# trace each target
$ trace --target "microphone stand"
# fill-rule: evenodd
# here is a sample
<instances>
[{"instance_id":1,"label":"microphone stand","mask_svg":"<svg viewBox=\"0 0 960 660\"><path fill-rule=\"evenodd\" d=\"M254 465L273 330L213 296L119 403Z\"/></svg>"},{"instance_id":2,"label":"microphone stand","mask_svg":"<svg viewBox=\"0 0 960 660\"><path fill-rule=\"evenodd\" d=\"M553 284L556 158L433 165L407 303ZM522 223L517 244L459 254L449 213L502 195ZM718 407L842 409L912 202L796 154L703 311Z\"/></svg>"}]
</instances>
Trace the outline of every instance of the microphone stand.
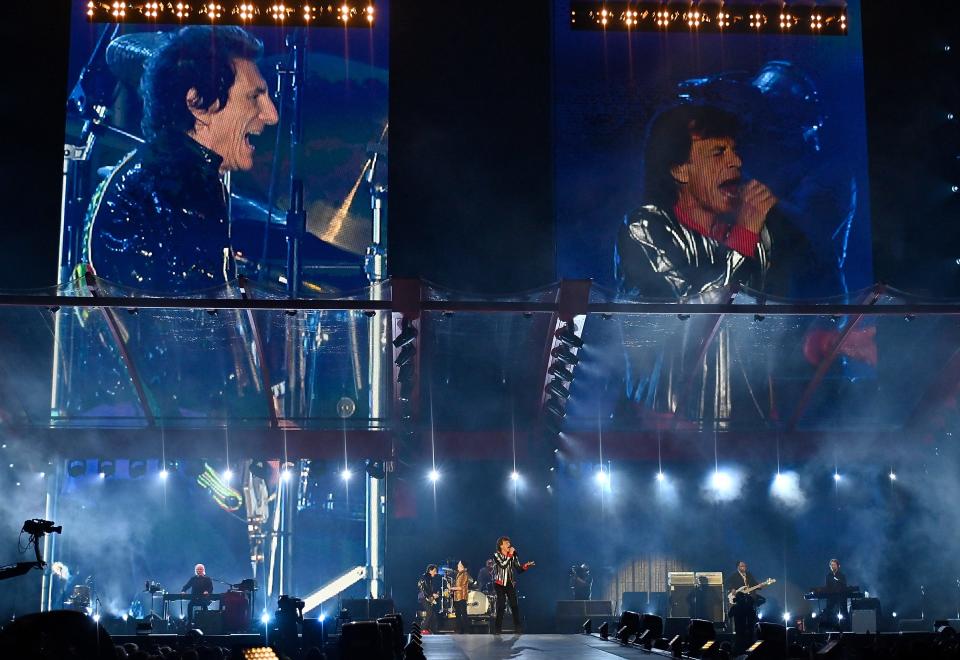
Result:
<instances>
[{"instance_id":1,"label":"microphone stand","mask_svg":"<svg viewBox=\"0 0 960 660\"><path fill-rule=\"evenodd\" d=\"M306 32L302 29L294 29L286 38L285 44L289 50L289 64L287 68L278 67L278 76L287 76L288 84L285 88L293 107L289 130L290 146L290 205L286 215L287 253L286 271L287 291L290 297L295 299L299 296L302 282L301 243L306 234L306 214L304 208L304 185L300 170L302 155L303 125L303 107L306 79Z\"/></svg>"},{"instance_id":2,"label":"microphone stand","mask_svg":"<svg viewBox=\"0 0 960 660\"><path fill-rule=\"evenodd\" d=\"M286 271L286 287L289 298L295 299L300 296L302 284L302 242L306 235L306 215L304 207L305 192L301 171L303 128L303 110L306 82L306 31L298 27L286 36L285 43L288 50L288 62L286 66L277 64L277 80L281 93L280 103L293 105L289 128L290 160L290 204L287 212L285 229L287 246ZM295 316L286 320L286 367L287 373L284 412L287 417L297 417L302 406L297 406L304 392L297 379L300 372L303 359L300 347L296 340L299 335Z\"/></svg>"}]
</instances>

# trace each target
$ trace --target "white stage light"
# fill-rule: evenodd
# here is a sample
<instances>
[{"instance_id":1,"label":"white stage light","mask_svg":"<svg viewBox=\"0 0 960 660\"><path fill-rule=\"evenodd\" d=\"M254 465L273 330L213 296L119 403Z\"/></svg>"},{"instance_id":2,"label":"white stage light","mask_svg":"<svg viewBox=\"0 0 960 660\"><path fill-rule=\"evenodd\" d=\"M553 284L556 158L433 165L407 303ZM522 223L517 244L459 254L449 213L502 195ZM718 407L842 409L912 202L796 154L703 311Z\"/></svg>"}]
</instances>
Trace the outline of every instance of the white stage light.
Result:
<instances>
[{"instance_id":1,"label":"white stage light","mask_svg":"<svg viewBox=\"0 0 960 660\"><path fill-rule=\"evenodd\" d=\"M345 467L340 473L341 479L345 482L349 481L352 476L352 471Z\"/></svg>"},{"instance_id":2,"label":"white stage light","mask_svg":"<svg viewBox=\"0 0 960 660\"><path fill-rule=\"evenodd\" d=\"M306 613L317 607L323 603L332 599L367 576L366 567L359 566L354 568L330 582L316 591L304 598L304 605L303 612Z\"/></svg>"},{"instance_id":3,"label":"white stage light","mask_svg":"<svg viewBox=\"0 0 960 660\"><path fill-rule=\"evenodd\" d=\"M271 618L269 613L265 611L261 614L260 620L262 624L267 624L270 622Z\"/></svg>"},{"instance_id":4,"label":"white stage light","mask_svg":"<svg viewBox=\"0 0 960 660\"><path fill-rule=\"evenodd\" d=\"M841 481L842 478L840 474L836 472L835 472L833 476L834 481L837 482Z\"/></svg>"},{"instance_id":5,"label":"white stage light","mask_svg":"<svg viewBox=\"0 0 960 660\"><path fill-rule=\"evenodd\" d=\"M159 472L159 476L162 480L166 480L169 476L169 472L165 469L164 469Z\"/></svg>"},{"instance_id":6,"label":"white stage light","mask_svg":"<svg viewBox=\"0 0 960 660\"><path fill-rule=\"evenodd\" d=\"M510 475L510 479L515 482L518 481L520 476L518 472L514 470Z\"/></svg>"},{"instance_id":7,"label":"white stage light","mask_svg":"<svg viewBox=\"0 0 960 660\"><path fill-rule=\"evenodd\" d=\"M606 486L609 482L609 475L601 469L596 474L595 478L598 484L602 486Z\"/></svg>"},{"instance_id":8,"label":"white stage light","mask_svg":"<svg viewBox=\"0 0 960 660\"><path fill-rule=\"evenodd\" d=\"M715 468L709 474L702 487L706 498L714 502L727 502L735 500L741 495L744 480L740 471L730 468Z\"/></svg>"},{"instance_id":9,"label":"white stage light","mask_svg":"<svg viewBox=\"0 0 960 660\"><path fill-rule=\"evenodd\" d=\"M791 615L788 611L783 614L783 619L785 623L788 623L791 619Z\"/></svg>"},{"instance_id":10,"label":"white stage light","mask_svg":"<svg viewBox=\"0 0 960 660\"><path fill-rule=\"evenodd\" d=\"M666 478L664 473L662 472L658 472L656 476L656 480L659 482L664 482Z\"/></svg>"},{"instance_id":11,"label":"white stage light","mask_svg":"<svg viewBox=\"0 0 960 660\"><path fill-rule=\"evenodd\" d=\"M888 476L891 481L895 481L897 478L896 474L891 469L891 471Z\"/></svg>"},{"instance_id":12,"label":"white stage light","mask_svg":"<svg viewBox=\"0 0 960 660\"><path fill-rule=\"evenodd\" d=\"M806 502L806 498L800 486L798 473L791 471L784 471L777 473L771 483L770 490L771 496L780 501L782 504L793 507L802 507Z\"/></svg>"},{"instance_id":13,"label":"white stage light","mask_svg":"<svg viewBox=\"0 0 960 660\"><path fill-rule=\"evenodd\" d=\"M222 478L225 483L229 483L233 478L233 474L232 469L228 468L223 471Z\"/></svg>"},{"instance_id":14,"label":"white stage light","mask_svg":"<svg viewBox=\"0 0 960 660\"><path fill-rule=\"evenodd\" d=\"M429 472L428 477L431 482L435 483L439 480L440 476L439 472L435 469L434 469Z\"/></svg>"}]
</instances>

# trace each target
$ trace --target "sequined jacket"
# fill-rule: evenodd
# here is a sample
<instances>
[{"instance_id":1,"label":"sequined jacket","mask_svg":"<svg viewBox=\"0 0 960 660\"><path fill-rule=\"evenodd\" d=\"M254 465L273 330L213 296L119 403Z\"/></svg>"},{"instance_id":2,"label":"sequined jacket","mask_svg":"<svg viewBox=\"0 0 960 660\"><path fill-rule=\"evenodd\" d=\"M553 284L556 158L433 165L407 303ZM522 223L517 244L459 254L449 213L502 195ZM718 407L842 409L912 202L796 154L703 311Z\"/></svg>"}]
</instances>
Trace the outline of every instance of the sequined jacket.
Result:
<instances>
[{"instance_id":1,"label":"sequined jacket","mask_svg":"<svg viewBox=\"0 0 960 660\"><path fill-rule=\"evenodd\" d=\"M633 298L673 299L684 300L701 297L701 302L721 302L713 298L722 293L723 288L733 284L748 285L755 290L764 290L764 279L769 266L771 239L767 228L762 229L754 257L747 257L715 238L701 234L683 225L672 213L653 205L648 205L637 210L627 216L619 232L615 260L616 274L621 295Z\"/></svg>"},{"instance_id":2,"label":"sequined jacket","mask_svg":"<svg viewBox=\"0 0 960 660\"><path fill-rule=\"evenodd\" d=\"M98 277L116 284L160 294L177 295L220 286L235 277L235 261L231 247L226 192L219 173L221 158L186 135L178 135L140 148L123 159L98 189L92 201L85 227L84 263L92 267Z\"/></svg>"}]
</instances>

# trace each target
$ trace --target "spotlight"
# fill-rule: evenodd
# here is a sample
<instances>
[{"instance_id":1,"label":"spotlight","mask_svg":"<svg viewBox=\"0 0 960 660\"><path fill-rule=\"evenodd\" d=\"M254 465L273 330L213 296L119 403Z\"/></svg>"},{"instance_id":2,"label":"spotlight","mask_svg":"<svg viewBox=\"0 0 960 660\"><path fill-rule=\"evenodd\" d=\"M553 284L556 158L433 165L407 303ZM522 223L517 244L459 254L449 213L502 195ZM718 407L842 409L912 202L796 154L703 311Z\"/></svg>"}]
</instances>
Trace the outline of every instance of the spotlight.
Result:
<instances>
[{"instance_id":1,"label":"spotlight","mask_svg":"<svg viewBox=\"0 0 960 660\"><path fill-rule=\"evenodd\" d=\"M567 382L573 381L573 372L565 366L563 362L556 360L552 362L552 363L548 371L549 375L553 376Z\"/></svg>"},{"instance_id":2,"label":"spotlight","mask_svg":"<svg viewBox=\"0 0 960 660\"><path fill-rule=\"evenodd\" d=\"M579 361L579 357L575 354L565 345L560 345L551 350L551 356L569 366L576 366Z\"/></svg>"},{"instance_id":3,"label":"spotlight","mask_svg":"<svg viewBox=\"0 0 960 660\"><path fill-rule=\"evenodd\" d=\"M564 385L562 380L558 378L554 378L547 384L546 391L550 394L562 399L567 399L570 395L570 390Z\"/></svg>"},{"instance_id":4,"label":"spotlight","mask_svg":"<svg viewBox=\"0 0 960 660\"><path fill-rule=\"evenodd\" d=\"M102 478L113 476L115 475L116 469L115 461L108 459L100 460L98 466L98 471Z\"/></svg>"},{"instance_id":5,"label":"spotlight","mask_svg":"<svg viewBox=\"0 0 960 660\"><path fill-rule=\"evenodd\" d=\"M664 473L661 471L656 474L656 480L659 482L664 482L666 478Z\"/></svg>"},{"instance_id":6,"label":"spotlight","mask_svg":"<svg viewBox=\"0 0 960 660\"><path fill-rule=\"evenodd\" d=\"M292 477L292 472L288 468L284 468L281 472L280 476L281 480L285 482L289 482Z\"/></svg>"},{"instance_id":7,"label":"spotlight","mask_svg":"<svg viewBox=\"0 0 960 660\"><path fill-rule=\"evenodd\" d=\"M103 471L99 472L98 477L99 479L104 480L106 477L106 475Z\"/></svg>"},{"instance_id":8,"label":"spotlight","mask_svg":"<svg viewBox=\"0 0 960 660\"><path fill-rule=\"evenodd\" d=\"M130 616L126 613L124 613L121 615L121 619L125 622L128 620L128 616Z\"/></svg>"},{"instance_id":9,"label":"spotlight","mask_svg":"<svg viewBox=\"0 0 960 660\"><path fill-rule=\"evenodd\" d=\"M844 617L842 613L838 613L837 616L838 621L843 621L844 619Z\"/></svg>"},{"instance_id":10,"label":"spotlight","mask_svg":"<svg viewBox=\"0 0 960 660\"><path fill-rule=\"evenodd\" d=\"M742 478L739 473L731 470L723 469L716 469L710 473L705 485L709 497L715 501L731 501L735 499L739 496L741 488Z\"/></svg>"},{"instance_id":11,"label":"spotlight","mask_svg":"<svg viewBox=\"0 0 960 660\"><path fill-rule=\"evenodd\" d=\"M816 611L815 611L811 613L811 617L814 619L816 619L818 615Z\"/></svg>"},{"instance_id":12,"label":"spotlight","mask_svg":"<svg viewBox=\"0 0 960 660\"><path fill-rule=\"evenodd\" d=\"M895 481L897 478L896 474L891 469L891 471L888 476L891 481Z\"/></svg>"},{"instance_id":13,"label":"spotlight","mask_svg":"<svg viewBox=\"0 0 960 660\"><path fill-rule=\"evenodd\" d=\"M86 462L81 460L71 460L68 464L68 475L71 477L82 477L86 472Z\"/></svg>"},{"instance_id":14,"label":"spotlight","mask_svg":"<svg viewBox=\"0 0 960 660\"><path fill-rule=\"evenodd\" d=\"M168 469L164 468L160 470L159 475L160 479L165 480L168 478L169 474Z\"/></svg>"},{"instance_id":15,"label":"spotlight","mask_svg":"<svg viewBox=\"0 0 960 660\"><path fill-rule=\"evenodd\" d=\"M602 486L606 486L609 482L609 475L601 469L596 473L595 478L598 484Z\"/></svg>"},{"instance_id":16,"label":"spotlight","mask_svg":"<svg viewBox=\"0 0 960 660\"><path fill-rule=\"evenodd\" d=\"M348 468L344 468L340 473L341 479L345 482L349 481L352 477L352 473Z\"/></svg>"},{"instance_id":17,"label":"spotlight","mask_svg":"<svg viewBox=\"0 0 960 660\"><path fill-rule=\"evenodd\" d=\"M407 324L406 326L398 336L394 338L393 343L394 347L400 348L413 341L417 337L418 333L416 329L411 325Z\"/></svg>"},{"instance_id":18,"label":"spotlight","mask_svg":"<svg viewBox=\"0 0 960 660\"><path fill-rule=\"evenodd\" d=\"M588 619L582 624L581 629L583 634L590 635L592 632L592 619Z\"/></svg>"},{"instance_id":19,"label":"spotlight","mask_svg":"<svg viewBox=\"0 0 960 660\"><path fill-rule=\"evenodd\" d=\"M835 472L833 476L834 481L836 482L840 482L842 478L840 474L836 472Z\"/></svg>"},{"instance_id":20,"label":"spotlight","mask_svg":"<svg viewBox=\"0 0 960 660\"><path fill-rule=\"evenodd\" d=\"M711 477L711 487L715 490L719 492L729 491L733 485L733 481L731 475L725 471L716 470Z\"/></svg>"},{"instance_id":21,"label":"spotlight","mask_svg":"<svg viewBox=\"0 0 960 660\"><path fill-rule=\"evenodd\" d=\"M804 504L806 499L799 482L799 476L796 472L790 471L785 471L776 473L770 487L770 494L784 504L794 506L800 506Z\"/></svg>"},{"instance_id":22,"label":"spotlight","mask_svg":"<svg viewBox=\"0 0 960 660\"><path fill-rule=\"evenodd\" d=\"M225 483L229 483L233 477L233 472L229 467L224 470L222 474L222 479Z\"/></svg>"},{"instance_id":23,"label":"spotlight","mask_svg":"<svg viewBox=\"0 0 960 660\"><path fill-rule=\"evenodd\" d=\"M791 615L788 611L783 614L783 619L785 623L789 623L791 619Z\"/></svg>"},{"instance_id":24,"label":"spotlight","mask_svg":"<svg viewBox=\"0 0 960 660\"><path fill-rule=\"evenodd\" d=\"M510 475L510 479L515 482L519 480L520 475L519 474L515 469Z\"/></svg>"},{"instance_id":25,"label":"spotlight","mask_svg":"<svg viewBox=\"0 0 960 660\"><path fill-rule=\"evenodd\" d=\"M100 619L100 614L98 613L92 615L92 618L95 622L99 623Z\"/></svg>"},{"instance_id":26,"label":"spotlight","mask_svg":"<svg viewBox=\"0 0 960 660\"><path fill-rule=\"evenodd\" d=\"M271 619L271 618L268 612L264 611L261 615L260 619L261 623L265 624L265 625L269 623Z\"/></svg>"},{"instance_id":27,"label":"spotlight","mask_svg":"<svg viewBox=\"0 0 960 660\"><path fill-rule=\"evenodd\" d=\"M412 344L408 344L401 349L395 361L396 367L402 367L413 362L416 351Z\"/></svg>"},{"instance_id":28,"label":"spotlight","mask_svg":"<svg viewBox=\"0 0 960 660\"><path fill-rule=\"evenodd\" d=\"M598 627L598 632L601 638L605 640L609 638L609 623L605 621Z\"/></svg>"},{"instance_id":29,"label":"spotlight","mask_svg":"<svg viewBox=\"0 0 960 660\"><path fill-rule=\"evenodd\" d=\"M892 612L892 618L897 618L897 616L898 616L896 611Z\"/></svg>"},{"instance_id":30,"label":"spotlight","mask_svg":"<svg viewBox=\"0 0 960 660\"><path fill-rule=\"evenodd\" d=\"M571 348L583 348L583 340L577 336L574 329L570 324L566 324L555 332L555 337L561 342Z\"/></svg>"},{"instance_id":31,"label":"spotlight","mask_svg":"<svg viewBox=\"0 0 960 660\"><path fill-rule=\"evenodd\" d=\"M558 418L563 419L566 415L566 411L563 402L556 398L551 397L547 402L545 406L545 410Z\"/></svg>"},{"instance_id":32,"label":"spotlight","mask_svg":"<svg viewBox=\"0 0 960 660\"><path fill-rule=\"evenodd\" d=\"M440 476L439 472L435 469L433 469L429 472L428 477L431 482L435 483L439 480Z\"/></svg>"}]
</instances>

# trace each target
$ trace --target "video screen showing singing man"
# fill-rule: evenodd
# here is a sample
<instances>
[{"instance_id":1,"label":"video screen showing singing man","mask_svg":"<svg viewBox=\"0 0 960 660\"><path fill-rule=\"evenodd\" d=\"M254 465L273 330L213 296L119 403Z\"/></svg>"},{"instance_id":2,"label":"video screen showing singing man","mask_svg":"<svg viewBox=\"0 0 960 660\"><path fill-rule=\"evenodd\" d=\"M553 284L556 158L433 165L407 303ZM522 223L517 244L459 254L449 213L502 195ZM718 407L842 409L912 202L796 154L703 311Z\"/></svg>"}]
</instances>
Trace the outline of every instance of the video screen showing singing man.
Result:
<instances>
[{"instance_id":1,"label":"video screen showing singing man","mask_svg":"<svg viewBox=\"0 0 960 660\"><path fill-rule=\"evenodd\" d=\"M262 43L239 27L188 26L178 31L147 61L140 86L143 103L142 130L147 143L124 158L95 192L86 222L83 262L102 279L121 285L157 293L176 295L220 286L235 277L235 258L231 244L226 191L221 177L225 172L253 169L254 139L279 119L256 61L262 53Z\"/></svg>"},{"instance_id":2,"label":"video screen showing singing man","mask_svg":"<svg viewBox=\"0 0 960 660\"><path fill-rule=\"evenodd\" d=\"M620 292L632 297L675 299L694 298L711 290L735 284L763 290L765 276L770 266L771 236L766 224L769 213L777 201L770 189L757 179L744 180L736 142L740 121L731 113L706 105L685 104L670 108L660 113L651 124L645 150L644 190L648 203L627 216L618 234L615 261Z\"/></svg>"}]
</instances>

